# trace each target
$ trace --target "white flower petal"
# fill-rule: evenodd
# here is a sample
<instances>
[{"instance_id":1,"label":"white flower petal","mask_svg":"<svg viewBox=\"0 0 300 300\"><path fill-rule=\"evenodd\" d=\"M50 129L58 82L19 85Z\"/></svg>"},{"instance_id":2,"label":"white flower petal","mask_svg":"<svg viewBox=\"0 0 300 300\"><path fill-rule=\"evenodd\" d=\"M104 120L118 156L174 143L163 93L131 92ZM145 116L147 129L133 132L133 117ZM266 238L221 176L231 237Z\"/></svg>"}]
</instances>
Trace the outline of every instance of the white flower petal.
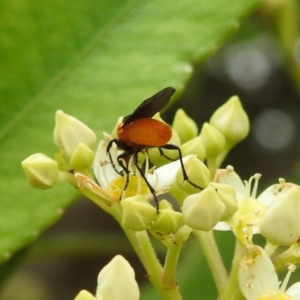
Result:
<instances>
[{"instance_id":1,"label":"white flower petal","mask_svg":"<svg viewBox=\"0 0 300 300\"><path fill-rule=\"evenodd\" d=\"M148 174L147 179L151 186L155 187L156 191L164 188L169 187L175 182L176 178L176 173L181 169L181 165L180 160L176 160L176 161L171 162L159 168L154 171L154 174ZM184 164L192 155L188 155L182 159Z\"/></svg>"},{"instance_id":2,"label":"white flower petal","mask_svg":"<svg viewBox=\"0 0 300 300\"><path fill-rule=\"evenodd\" d=\"M234 170L232 166L229 166L225 169L219 169L216 174L214 180L214 182L225 184L226 184L232 187L235 191L237 199L238 199L245 195L245 186L243 182L239 176Z\"/></svg>"},{"instance_id":3,"label":"white flower petal","mask_svg":"<svg viewBox=\"0 0 300 300\"><path fill-rule=\"evenodd\" d=\"M264 250L260 247L255 245L253 246L248 245L244 256L242 260L240 265L238 277L240 289L247 300L256 300L260 296L264 294L269 294L275 292L279 290L279 284L277 275L273 264L271 260Z\"/></svg>"},{"instance_id":4,"label":"white flower petal","mask_svg":"<svg viewBox=\"0 0 300 300\"><path fill-rule=\"evenodd\" d=\"M227 224L228 223L221 221L223 222L219 222L214 226L213 230L224 231L228 231L233 229Z\"/></svg>"},{"instance_id":5,"label":"white flower petal","mask_svg":"<svg viewBox=\"0 0 300 300\"><path fill-rule=\"evenodd\" d=\"M290 296L291 296L293 300L300 300L300 282L297 282L287 289L286 293Z\"/></svg>"},{"instance_id":6,"label":"white flower petal","mask_svg":"<svg viewBox=\"0 0 300 300\"><path fill-rule=\"evenodd\" d=\"M270 204L274 204L275 198L276 200L276 195L278 192L278 184L274 184L265 189L257 198L257 200L261 203L267 208L268 208Z\"/></svg>"},{"instance_id":7,"label":"white flower petal","mask_svg":"<svg viewBox=\"0 0 300 300\"><path fill-rule=\"evenodd\" d=\"M96 178L100 185L100 186L105 187L115 178L120 176L114 169L107 152L107 144L105 141L101 140L96 151L94 160L93 165L94 174ZM117 148L115 144L113 144L110 150L114 163L116 167L116 168L120 169L120 167L117 163L116 159L117 155Z\"/></svg>"}]
</instances>

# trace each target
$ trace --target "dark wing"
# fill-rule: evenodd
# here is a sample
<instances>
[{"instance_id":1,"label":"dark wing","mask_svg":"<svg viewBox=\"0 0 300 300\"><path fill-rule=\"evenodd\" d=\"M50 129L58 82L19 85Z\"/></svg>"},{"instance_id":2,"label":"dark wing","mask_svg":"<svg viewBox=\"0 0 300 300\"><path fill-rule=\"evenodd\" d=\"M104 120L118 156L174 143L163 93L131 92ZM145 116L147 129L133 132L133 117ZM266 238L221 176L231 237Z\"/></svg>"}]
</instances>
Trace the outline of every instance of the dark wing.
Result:
<instances>
[{"instance_id":1,"label":"dark wing","mask_svg":"<svg viewBox=\"0 0 300 300\"><path fill-rule=\"evenodd\" d=\"M160 111L167 106L168 103L171 97L174 93L175 89L171 87L167 87L154 95L151 97L145 100L137 107L133 113L123 118L123 123L122 127L135 121L141 118L149 118L153 117L156 113Z\"/></svg>"}]
</instances>

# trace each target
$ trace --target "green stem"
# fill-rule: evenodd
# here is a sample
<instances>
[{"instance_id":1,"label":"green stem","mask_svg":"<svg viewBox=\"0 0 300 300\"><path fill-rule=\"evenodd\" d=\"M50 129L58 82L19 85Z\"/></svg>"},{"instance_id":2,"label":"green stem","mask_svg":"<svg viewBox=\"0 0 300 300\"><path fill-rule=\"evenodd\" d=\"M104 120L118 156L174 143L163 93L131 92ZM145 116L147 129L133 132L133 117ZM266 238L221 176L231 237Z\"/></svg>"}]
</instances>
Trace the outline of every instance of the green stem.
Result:
<instances>
[{"instance_id":1,"label":"green stem","mask_svg":"<svg viewBox=\"0 0 300 300\"><path fill-rule=\"evenodd\" d=\"M206 259L211 271L217 287L219 294L220 294L226 289L228 282L228 275L219 252L216 242L213 235L212 231L207 232L199 231L193 231L193 232L197 238L201 246Z\"/></svg>"},{"instance_id":2,"label":"green stem","mask_svg":"<svg viewBox=\"0 0 300 300\"><path fill-rule=\"evenodd\" d=\"M147 273L149 279L160 295L163 300L180 300L182 299L180 295L178 287L176 286L169 288L165 288L162 283L163 273L163 268L159 261L153 248L147 231L135 231L122 227L121 223L122 215L122 210L116 208L112 210L112 214L119 223L122 228L144 267Z\"/></svg>"},{"instance_id":3,"label":"green stem","mask_svg":"<svg viewBox=\"0 0 300 300\"><path fill-rule=\"evenodd\" d=\"M164 266L164 271L163 275L162 280L163 285L167 288L172 288L176 285L176 281L175 277L176 273L176 269L179 256L182 246L176 245L175 246L169 247L167 253Z\"/></svg>"},{"instance_id":4,"label":"green stem","mask_svg":"<svg viewBox=\"0 0 300 300\"><path fill-rule=\"evenodd\" d=\"M170 288L174 288L176 285L176 271L177 265L181 250L185 242L191 234L192 230L189 226L184 225L178 230L173 239L172 244L168 247L168 251L166 257L164 267L164 271L162 280L163 286L169 289Z\"/></svg>"},{"instance_id":5,"label":"green stem","mask_svg":"<svg viewBox=\"0 0 300 300\"><path fill-rule=\"evenodd\" d=\"M241 245L237 239L235 246L235 250L234 257L232 262L232 266L228 283L225 290L220 295L219 300L236 299L244 299L239 289L238 282L238 273L240 262L242 258L243 253L243 249Z\"/></svg>"},{"instance_id":6,"label":"green stem","mask_svg":"<svg viewBox=\"0 0 300 300\"><path fill-rule=\"evenodd\" d=\"M221 165L225 158L229 152L234 146L236 144L230 143L227 140L227 144L225 148L223 149L221 153L220 153L216 156L209 157L207 158L207 162L208 168L211 174L212 178L214 178L216 172Z\"/></svg>"},{"instance_id":7,"label":"green stem","mask_svg":"<svg viewBox=\"0 0 300 300\"><path fill-rule=\"evenodd\" d=\"M158 260L149 238L147 231L136 232L123 228L124 231L127 237L134 249L147 272L148 278L153 285L159 293L163 300L181 300L182 298L179 292L178 286L166 287L164 286L162 281L163 275L163 268Z\"/></svg>"}]
</instances>

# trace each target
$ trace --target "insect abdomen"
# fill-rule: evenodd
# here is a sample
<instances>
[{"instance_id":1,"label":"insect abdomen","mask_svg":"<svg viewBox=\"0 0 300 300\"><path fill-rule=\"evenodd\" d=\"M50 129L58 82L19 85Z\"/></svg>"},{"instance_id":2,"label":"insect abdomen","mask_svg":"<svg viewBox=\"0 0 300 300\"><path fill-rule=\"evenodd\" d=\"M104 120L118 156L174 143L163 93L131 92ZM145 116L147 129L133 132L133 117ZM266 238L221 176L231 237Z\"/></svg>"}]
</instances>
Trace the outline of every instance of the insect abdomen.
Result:
<instances>
[{"instance_id":1,"label":"insect abdomen","mask_svg":"<svg viewBox=\"0 0 300 300\"><path fill-rule=\"evenodd\" d=\"M146 118L142 118L135 121L126 127L127 135L129 142L137 145L149 147L159 147L165 145L171 139L172 133L170 126L160 121L154 119Z\"/></svg>"}]
</instances>

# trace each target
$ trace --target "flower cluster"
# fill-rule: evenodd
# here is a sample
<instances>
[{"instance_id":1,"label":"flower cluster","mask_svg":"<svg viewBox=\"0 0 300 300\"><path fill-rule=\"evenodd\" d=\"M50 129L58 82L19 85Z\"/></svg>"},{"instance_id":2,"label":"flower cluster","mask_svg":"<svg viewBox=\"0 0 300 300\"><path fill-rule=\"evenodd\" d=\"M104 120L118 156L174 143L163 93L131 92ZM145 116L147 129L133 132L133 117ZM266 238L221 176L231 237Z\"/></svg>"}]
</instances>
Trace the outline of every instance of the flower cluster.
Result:
<instances>
[{"instance_id":1,"label":"flower cluster","mask_svg":"<svg viewBox=\"0 0 300 300\"><path fill-rule=\"evenodd\" d=\"M238 97L232 97L214 113L209 122L204 124L199 134L196 124L181 109L176 113L172 127L172 137L169 143L175 144L180 148L183 158L179 160L178 151L164 150L164 157L156 147L138 155L138 161L134 161L134 156L125 161L119 157L121 151L114 142L108 152L108 145L115 136L104 133L104 139L100 141L95 152L92 150L96 141L96 137L92 130L75 118L57 110L54 140L60 151L51 158L41 153L34 154L23 161L22 166L29 182L32 187L43 189L51 188L60 181L67 181L93 202L115 218L119 223L142 262L153 285L164 299L179 299L179 290L176 281L176 268L180 252L186 241L193 232L203 248L210 244L210 249L203 249L211 262L211 267L221 299L231 299L235 295L236 299L276 299L272 295L286 295L293 297L299 293L299 285L294 286L286 291L286 281L279 287L278 279L274 271L299 262L300 212L300 187L294 184L286 182L282 179L257 196L258 184L261 174L256 174L244 183L231 165L224 169L220 169L222 162L230 150L248 135L250 128L248 117L242 107ZM96 299L122 299L130 286L134 286L133 291L137 290L133 272L127 262L118 256L100 272ZM222 263L212 263L220 257L213 238L212 230L231 230L236 237L237 245L232 269L229 278ZM149 233L158 240L168 249L164 265L158 261L150 240ZM132 284L118 284L121 296L115 295L110 282L116 281L116 273L124 265L125 274L120 274L121 282L126 276ZM151 204L153 198L168 193L177 201L176 205L165 199L160 200L158 208ZM264 249L253 242L254 234L260 234L266 238L266 244ZM95 299L91 294L83 290L75 300ZM135 291L133 295L125 299L139 299L139 293ZM255 278L270 278L268 282L259 283ZM237 289L243 295L239 298L236 294ZM182 163L188 179L184 175ZM288 278L293 268L289 268Z\"/></svg>"}]
</instances>

